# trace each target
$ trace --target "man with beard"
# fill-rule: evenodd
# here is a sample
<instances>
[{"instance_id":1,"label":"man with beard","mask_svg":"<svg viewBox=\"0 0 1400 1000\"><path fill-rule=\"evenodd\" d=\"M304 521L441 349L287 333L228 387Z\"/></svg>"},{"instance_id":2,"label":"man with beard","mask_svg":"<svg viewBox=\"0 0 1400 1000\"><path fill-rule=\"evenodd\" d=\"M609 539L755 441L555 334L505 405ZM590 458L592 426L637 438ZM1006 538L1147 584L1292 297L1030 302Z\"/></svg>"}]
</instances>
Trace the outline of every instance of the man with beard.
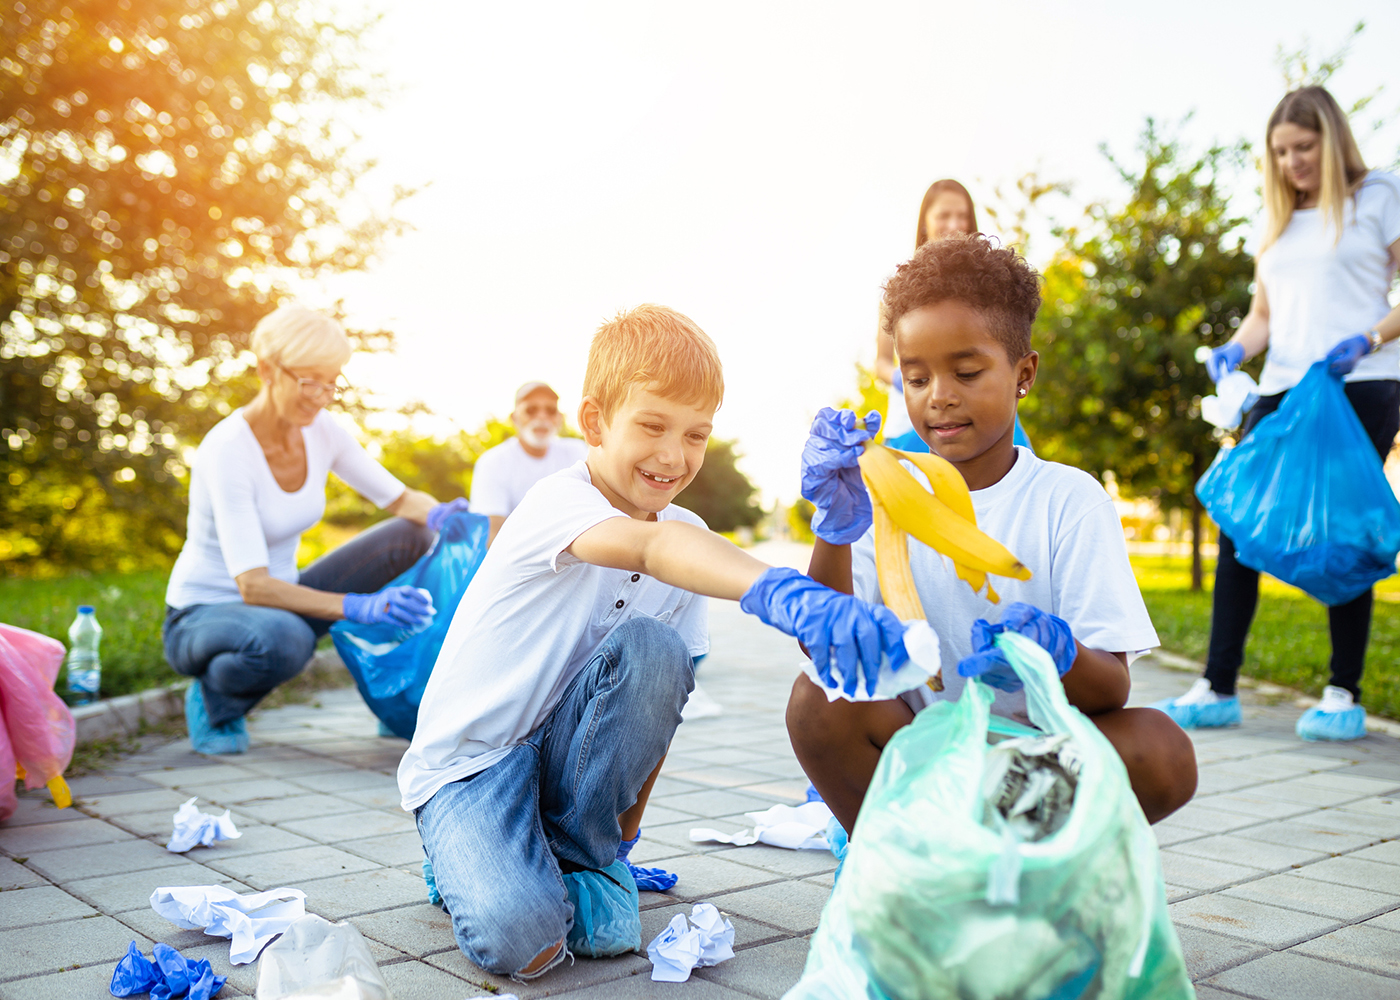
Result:
<instances>
[{"instance_id":1,"label":"man with beard","mask_svg":"<svg viewBox=\"0 0 1400 1000\"><path fill-rule=\"evenodd\" d=\"M545 477L569 467L586 458L587 446L582 440L558 437L565 420L558 407L558 396L546 382L526 382L517 390L511 420L517 432L515 437L483 453L474 465L469 506L473 512L488 516L490 521L489 539L493 541L502 524L536 482Z\"/></svg>"}]
</instances>

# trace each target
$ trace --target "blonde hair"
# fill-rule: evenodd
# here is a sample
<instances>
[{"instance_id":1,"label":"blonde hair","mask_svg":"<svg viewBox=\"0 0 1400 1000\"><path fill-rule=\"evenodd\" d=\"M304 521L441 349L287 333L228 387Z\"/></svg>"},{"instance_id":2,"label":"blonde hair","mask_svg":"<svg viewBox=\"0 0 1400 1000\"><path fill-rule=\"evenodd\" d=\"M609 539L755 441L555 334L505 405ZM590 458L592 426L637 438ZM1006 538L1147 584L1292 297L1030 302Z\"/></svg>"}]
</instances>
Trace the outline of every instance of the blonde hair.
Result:
<instances>
[{"instance_id":1,"label":"blonde hair","mask_svg":"<svg viewBox=\"0 0 1400 1000\"><path fill-rule=\"evenodd\" d=\"M691 319L670 308L646 303L618 315L598 328L591 345L583 385L583 395L595 398L604 420L609 420L634 386L641 386L665 397L688 403L721 405L724 390L722 367L715 344Z\"/></svg>"},{"instance_id":2,"label":"blonde hair","mask_svg":"<svg viewBox=\"0 0 1400 1000\"><path fill-rule=\"evenodd\" d=\"M293 367L323 366L340 368L350 359L352 348L343 328L338 322L322 313L296 304L289 304L280 307L260 320L251 335L251 349L258 359Z\"/></svg>"},{"instance_id":3,"label":"blonde hair","mask_svg":"<svg viewBox=\"0 0 1400 1000\"><path fill-rule=\"evenodd\" d=\"M1339 241L1345 222L1345 202L1354 192L1367 172L1346 116L1331 94L1321 86L1309 86L1286 94L1269 118L1265 139L1264 173L1265 235L1260 249L1261 253L1279 238L1289 224L1300 199L1300 194L1277 164L1271 145L1272 134L1278 126L1287 123L1318 133L1321 141L1319 207L1325 218L1335 224Z\"/></svg>"}]
</instances>

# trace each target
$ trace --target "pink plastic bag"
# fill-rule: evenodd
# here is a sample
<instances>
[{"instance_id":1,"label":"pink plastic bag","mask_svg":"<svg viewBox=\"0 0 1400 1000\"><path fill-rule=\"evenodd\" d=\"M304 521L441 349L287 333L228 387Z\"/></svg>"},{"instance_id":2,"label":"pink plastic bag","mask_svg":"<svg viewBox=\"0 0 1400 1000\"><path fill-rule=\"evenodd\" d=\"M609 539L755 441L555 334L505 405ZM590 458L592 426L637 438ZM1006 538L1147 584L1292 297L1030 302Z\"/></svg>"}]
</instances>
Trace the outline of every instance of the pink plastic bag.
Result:
<instances>
[{"instance_id":1,"label":"pink plastic bag","mask_svg":"<svg viewBox=\"0 0 1400 1000\"><path fill-rule=\"evenodd\" d=\"M53 689L66 650L61 642L21 628L0 624L0 731L0 823L9 817L18 805L9 776L21 767L26 788L32 789L49 785L61 807L68 792L61 778L71 759L75 741L75 724L70 711Z\"/></svg>"}]
</instances>

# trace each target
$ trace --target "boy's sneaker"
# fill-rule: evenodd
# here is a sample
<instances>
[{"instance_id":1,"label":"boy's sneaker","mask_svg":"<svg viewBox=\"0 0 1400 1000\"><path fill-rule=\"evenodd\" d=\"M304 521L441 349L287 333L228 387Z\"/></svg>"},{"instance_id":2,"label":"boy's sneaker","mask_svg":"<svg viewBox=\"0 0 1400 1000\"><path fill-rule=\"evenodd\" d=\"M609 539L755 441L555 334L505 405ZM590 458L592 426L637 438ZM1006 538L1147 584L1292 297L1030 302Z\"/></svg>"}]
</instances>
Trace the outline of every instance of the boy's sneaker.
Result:
<instances>
[{"instance_id":1,"label":"boy's sneaker","mask_svg":"<svg viewBox=\"0 0 1400 1000\"><path fill-rule=\"evenodd\" d=\"M1310 741L1345 741L1361 739L1366 733L1366 716L1363 708L1355 704L1352 694L1345 689L1329 685L1324 690L1322 701L1302 715L1296 725L1296 733L1300 738Z\"/></svg>"},{"instance_id":2,"label":"boy's sneaker","mask_svg":"<svg viewBox=\"0 0 1400 1000\"><path fill-rule=\"evenodd\" d=\"M1184 729L1197 728L1212 728L1236 726L1242 724L1242 714L1238 696L1222 696L1212 690L1209 681L1204 678L1198 678L1186 694L1175 699L1165 699L1149 706L1165 713Z\"/></svg>"},{"instance_id":3,"label":"boy's sneaker","mask_svg":"<svg viewBox=\"0 0 1400 1000\"><path fill-rule=\"evenodd\" d=\"M217 726L211 725L203 698L202 683L194 678L187 689L185 701L185 712L190 740L195 752L207 755L219 755L243 753L248 749L249 739L244 718L240 717L230 722Z\"/></svg>"}]
</instances>

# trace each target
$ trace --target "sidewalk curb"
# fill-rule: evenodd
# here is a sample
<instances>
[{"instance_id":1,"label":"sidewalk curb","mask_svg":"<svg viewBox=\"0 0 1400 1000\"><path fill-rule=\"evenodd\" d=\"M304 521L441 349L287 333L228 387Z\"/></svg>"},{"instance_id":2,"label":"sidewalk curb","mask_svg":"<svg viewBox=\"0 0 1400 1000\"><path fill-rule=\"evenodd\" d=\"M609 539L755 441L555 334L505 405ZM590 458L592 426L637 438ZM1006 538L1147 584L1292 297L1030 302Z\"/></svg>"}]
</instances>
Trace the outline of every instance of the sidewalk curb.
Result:
<instances>
[{"instance_id":1,"label":"sidewalk curb","mask_svg":"<svg viewBox=\"0 0 1400 1000\"><path fill-rule=\"evenodd\" d=\"M188 680L176 684L73 708L72 713L76 726L76 744L83 744L114 737L139 735L142 723L159 724L183 714L184 698Z\"/></svg>"}]
</instances>

